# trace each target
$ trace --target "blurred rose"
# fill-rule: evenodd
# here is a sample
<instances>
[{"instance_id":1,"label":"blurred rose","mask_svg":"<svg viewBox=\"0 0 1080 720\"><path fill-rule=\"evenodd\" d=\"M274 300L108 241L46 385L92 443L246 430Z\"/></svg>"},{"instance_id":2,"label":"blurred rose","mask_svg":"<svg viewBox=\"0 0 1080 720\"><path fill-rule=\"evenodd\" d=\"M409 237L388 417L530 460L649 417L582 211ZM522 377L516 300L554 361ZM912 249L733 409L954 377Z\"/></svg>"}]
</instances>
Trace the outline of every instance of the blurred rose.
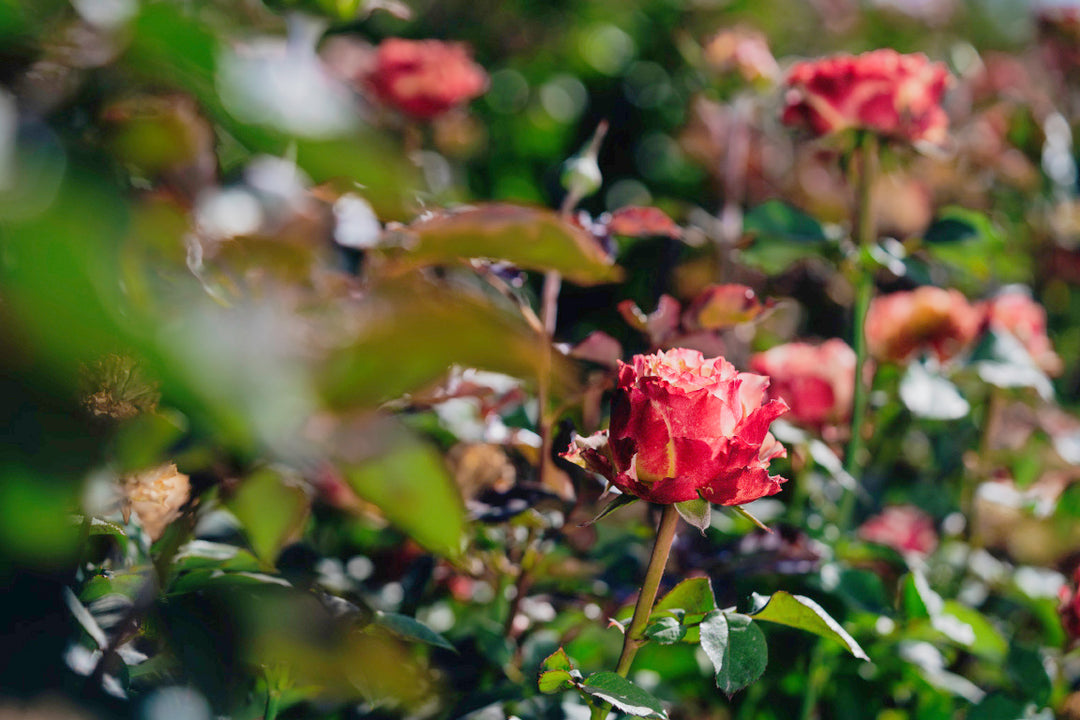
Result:
<instances>
[{"instance_id":1,"label":"blurred rose","mask_svg":"<svg viewBox=\"0 0 1080 720\"><path fill-rule=\"evenodd\" d=\"M742 26L723 30L714 35L704 46L704 58L710 68L719 74L736 72L747 82L771 82L779 75L780 69L769 48L766 37L760 32Z\"/></svg>"},{"instance_id":2,"label":"blurred rose","mask_svg":"<svg viewBox=\"0 0 1080 720\"><path fill-rule=\"evenodd\" d=\"M123 511L126 520L132 511L137 515L145 531L152 541L159 539L167 526L179 516L181 507L187 502L190 491L190 484L188 476L179 472L175 464L171 463L125 477L122 482L124 501Z\"/></svg>"},{"instance_id":3,"label":"blurred rose","mask_svg":"<svg viewBox=\"0 0 1080 720\"><path fill-rule=\"evenodd\" d=\"M367 84L382 101L411 116L421 119L433 118L482 94L486 89L488 80L485 71L471 60L464 46L433 40L415 41L391 38L384 41L378 46L375 65L366 77Z\"/></svg>"},{"instance_id":4,"label":"blurred rose","mask_svg":"<svg viewBox=\"0 0 1080 720\"><path fill-rule=\"evenodd\" d=\"M784 479L767 473L769 461L786 455L786 451L768 431L770 423L788 409L782 400L765 401L769 378L738 371L722 357L706 359L699 352L678 348L666 352L634 356L632 364L620 363L618 386L612 403L610 438L605 431L586 438L577 437L562 457L602 475L623 491L651 502L668 504L703 498L720 505L738 505L778 492Z\"/></svg>"},{"instance_id":5,"label":"blurred rose","mask_svg":"<svg viewBox=\"0 0 1080 720\"><path fill-rule=\"evenodd\" d=\"M929 286L923 286L911 291L902 291L875 298L871 303L866 319L865 332L870 353L878 359L891 362L903 362L918 350L929 347L941 361L949 359L966 347L979 332L982 322L981 314L959 291Z\"/></svg>"},{"instance_id":6,"label":"blurred rose","mask_svg":"<svg viewBox=\"0 0 1080 720\"><path fill-rule=\"evenodd\" d=\"M691 303L682 316L682 324L688 331L707 330L719 330L755 319L770 306L761 302L752 288L741 284L724 284L722 285L711 285L703 290Z\"/></svg>"},{"instance_id":7,"label":"blurred rose","mask_svg":"<svg viewBox=\"0 0 1080 720\"><path fill-rule=\"evenodd\" d=\"M944 143L948 120L939 103L950 77L944 64L931 62L923 54L905 55L890 49L881 49L857 56L841 55L795 64L788 75L783 122L790 125L806 127L818 136L853 129L868 130L889 138L911 142Z\"/></svg>"},{"instance_id":8,"label":"blurred rose","mask_svg":"<svg viewBox=\"0 0 1080 720\"><path fill-rule=\"evenodd\" d=\"M1059 608L1062 624L1068 636L1070 644L1080 640L1080 566L1074 573L1072 584L1062 586L1059 597L1061 602Z\"/></svg>"},{"instance_id":9,"label":"blurred rose","mask_svg":"<svg viewBox=\"0 0 1080 720\"><path fill-rule=\"evenodd\" d=\"M933 520L918 508L910 505L899 505L885 507L882 512L863 523L858 530L859 537L867 541L885 545L903 553L913 553L919 555L929 555L937 547L938 537Z\"/></svg>"},{"instance_id":10,"label":"blurred rose","mask_svg":"<svg viewBox=\"0 0 1080 720\"><path fill-rule=\"evenodd\" d=\"M855 353L843 340L833 338L817 346L798 342L777 346L765 352L755 354L750 361L750 370L770 377L769 397L782 399L790 406L792 418L799 423L812 426L845 421L850 415L854 391Z\"/></svg>"},{"instance_id":11,"label":"blurred rose","mask_svg":"<svg viewBox=\"0 0 1080 720\"><path fill-rule=\"evenodd\" d=\"M1059 375L1063 368L1062 360L1054 351L1047 334L1047 320L1045 310L1022 289L1007 289L988 302L986 308L988 323L991 329L1010 333L1023 344L1038 367L1048 374Z\"/></svg>"}]
</instances>

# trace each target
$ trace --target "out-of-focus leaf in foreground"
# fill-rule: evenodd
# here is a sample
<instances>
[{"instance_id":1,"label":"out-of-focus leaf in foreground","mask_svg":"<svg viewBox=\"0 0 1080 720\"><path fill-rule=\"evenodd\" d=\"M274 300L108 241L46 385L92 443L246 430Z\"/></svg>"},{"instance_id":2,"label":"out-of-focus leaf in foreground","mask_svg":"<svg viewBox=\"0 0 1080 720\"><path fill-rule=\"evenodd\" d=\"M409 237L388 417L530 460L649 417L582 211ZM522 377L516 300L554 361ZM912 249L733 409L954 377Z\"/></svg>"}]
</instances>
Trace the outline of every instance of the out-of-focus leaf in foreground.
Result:
<instances>
[{"instance_id":1,"label":"out-of-focus leaf in foreground","mask_svg":"<svg viewBox=\"0 0 1080 720\"><path fill-rule=\"evenodd\" d=\"M524 269L543 271L557 271L570 281L584 285L619 281L621 273L596 240L586 231L547 209L498 203L475 206L455 212L436 215L417 222L402 230L401 244L404 250L393 254L394 261L404 267L451 263L470 258L483 258L504 260Z\"/></svg>"},{"instance_id":2,"label":"out-of-focus leaf in foreground","mask_svg":"<svg viewBox=\"0 0 1080 720\"><path fill-rule=\"evenodd\" d=\"M308 513L309 503L306 494L299 485L291 484L281 474L269 469L261 469L246 478L227 505L241 523L256 554L266 566L273 566L278 553L287 541L299 531Z\"/></svg>"}]
</instances>

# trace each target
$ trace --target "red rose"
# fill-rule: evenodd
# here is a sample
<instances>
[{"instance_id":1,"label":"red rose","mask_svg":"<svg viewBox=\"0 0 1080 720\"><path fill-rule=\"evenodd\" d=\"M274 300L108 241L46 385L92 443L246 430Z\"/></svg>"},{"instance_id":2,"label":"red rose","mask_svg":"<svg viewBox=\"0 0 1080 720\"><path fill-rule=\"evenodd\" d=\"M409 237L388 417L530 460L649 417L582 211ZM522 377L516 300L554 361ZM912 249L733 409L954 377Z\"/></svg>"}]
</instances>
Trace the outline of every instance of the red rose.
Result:
<instances>
[{"instance_id":1,"label":"red rose","mask_svg":"<svg viewBox=\"0 0 1080 720\"><path fill-rule=\"evenodd\" d=\"M851 129L867 130L886 137L911 142L921 141L939 144L945 140L948 118L939 103L949 80L949 73L943 64L930 62L923 54L901 54L891 49L882 49L856 56L842 55L795 64L789 73L782 120L785 124L806 127L819 136Z\"/></svg>"},{"instance_id":2,"label":"red rose","mask_svg":"<svg viewBox=\"0 0 1080 720\"><path fill-rule=\"evenodd\" d=\"M771 422L789 408L782 400L765 401L768 378L748 373L740 373L722 357L705 359L700 352L680 348L650 355L635 355L631 364L620 363L618 384L612 404L610 434L602 432L585 439L578 437L562 457L603 475L622 491L651 502L669 504L702 498L719 505L739 505L778 492L784 479L766 472L771 459L787 455L782 445L767 431Z\"/></svg>"},{"instance_id":3,"label":"red rose","mask_svg":"<svg viewBox=\"0 0 1080 720\"><path fill-rule=\"evenodd\" d=\"M1062 360L1054 351L1047 334L1047 320L1045 310L1023 290L1011 289L1001 293L986 304L986 313L989 326L996 331L1010 333L1023 344L1037 366L1049 375L1058 375L1062 370Z\"/></svg>"},{"instance_id":4,"label":"red rose","mask_svg":"<svg viewBox=\"0 0 1080 720\"><path fill-rule=\"evenodd\" d=\"M826 423L840 423L850 417L854 393L856 357L854 351L841 339L831 339L817 346L796 342L777 346L765 352L753 355L750 362L750 370L770 377L769 397L782 399L790 406L793 419L805 425L820 426Z\"/></svg>"},{"instance_id":5,"label":"red rose","mask_svg":"<svg viewBox=\"0 0 1080 720\"><path fill-rule=\"evenodd\" d=\"M1060 605L1058 609L1062 624L1067 634L1070 644L1080 640L1080 566L1074 573L1072 585L1067 584L1062 586L1059 592Z\"/></svg>"},{"instance_id":6,"label":"red rose","mask_svg":"<svg viewBox=\"0 0 1080 720\"><path fill-rule=\"evenodd\" d=\"M942 362L956 355L976 337L982 327L982 313L968 302L960 292L929 286L923 286L911 291L902 291L879 297L872 301L867 314L865 328L868 349L873 356L883 361L900 362L908 359L917 349L930 348Z\"/></svg>"},{"instance_id":7,"label":"red rose","mask_svg":"<svg viewBox=\"0 0 1080 720\"><path fill-rule=\"evenodd\" d=\"M374 68L366 76L366 82L381 100L407 114L420 119L429 119L445 112L483 93L487 86L487 76L484 70L471 60L464 46L434 40L416 41L393 38L384 41L378 46Z\"/></svg>"},{"instance_id":8,"label":"red rose","mask_svg":"<svg viewBox=\"0 0 1080 720\"><path fill-rule=\"evenodd\" d=\"M933 520L919 509L910 505L887 506L880 514L870 518L859 528L858 534L862 539L891 547L900 552L908 552L920 555L928 555L937 547L938 537Z\"/></svg>"}]
</instances>

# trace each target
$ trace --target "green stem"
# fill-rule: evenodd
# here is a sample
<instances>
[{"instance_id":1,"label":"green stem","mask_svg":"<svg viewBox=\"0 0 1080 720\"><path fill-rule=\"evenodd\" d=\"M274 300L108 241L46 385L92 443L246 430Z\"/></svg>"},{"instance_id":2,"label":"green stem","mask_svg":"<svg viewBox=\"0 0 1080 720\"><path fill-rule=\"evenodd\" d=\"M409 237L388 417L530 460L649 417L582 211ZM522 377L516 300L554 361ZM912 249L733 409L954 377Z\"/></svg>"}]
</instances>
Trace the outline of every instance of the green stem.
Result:
<instances>
[{"instance_id":1,"label":"green stem","mask_svg":"<svg viewBox=\"0 0 1080 720\"><path fill-rule=\"evenodd\" d=\"M280 702L280 693L275 689L269 689L267 693L267 698L263 720L275 720L277 716Z\"/></svg>"},{"instance_id":2,"label":"green stem","mask_svg":"<svg viewBox=\"0 0 1080 720\"><path fill-rule=\"evenodd\" d=\"M659 524L651 557L631 621L625 632L622 650L615 672L625 678L628 674L634 658L639 648L645 644L644 632L651 614L661 580L667 563L679 518L675 505L666 505ZM612 707L606 703L598 703L592 707L591 720L604 720Z\"/></svg>"},{"instance_id":3,"label":"green stem","mask_svg":"<svg viewBox=\"0 0 1080 720\"><path fill-rule=\"evenodd\" d=\"M877 238L871 193L875 175L878 150L878 141L874 134L865 131L860 137L857 161L855 224L857 275L853 325L853 340L856 357L854 395L851 424L851 435L844 461L844 469L857 480L861 466L864 449L864 427L868 403L869 388L864 378L867 356L865 325L866 317L874 289L873 270L866 266L865 256ZM847 492L841 502L838 522L845 530L851 519L856 498L854 492Z\"/></svg>"}]
</instances>

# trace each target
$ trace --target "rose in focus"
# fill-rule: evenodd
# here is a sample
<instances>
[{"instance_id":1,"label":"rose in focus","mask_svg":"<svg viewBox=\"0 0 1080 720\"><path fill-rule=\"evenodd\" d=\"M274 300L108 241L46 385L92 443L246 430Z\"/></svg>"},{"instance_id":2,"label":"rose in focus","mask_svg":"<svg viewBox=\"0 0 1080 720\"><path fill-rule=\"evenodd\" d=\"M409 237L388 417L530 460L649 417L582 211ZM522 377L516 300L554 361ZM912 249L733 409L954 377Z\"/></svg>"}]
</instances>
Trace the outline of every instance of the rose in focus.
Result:
<instances>
[{"instance_id":1,"label":"rose in focus","mask_svg":"<svg viewBox=\"0 0 1080 720\"><path fill-rule=\"evenodd\" d=\"M487 86L487 75L483 69L472 61L464 46L432 40L416 41L391 38L384 41L378 46L374 68L366 76L366 83L382 101L413 117L427 120L444 113L482 94Z\"/></svg>"},{"instance_id":2,"label":"rose in focus","mask_svg":"<svg viewBox=\"0 0 1080 720\"><path fill-rule=\"evenodd\" d=\"M877 359L890 362L904 362L918 350L931 349L940 361L952 358L972 342L979 333L983 323L983 314L958 291L930 286L923 286L911 291L901 291L878 297L871 302L866 319L865 332L869 351Z\"/></svg>"},{"instance_id":3,"label":"rose in focus","mask_svg":"<svg viewBox=\"0 0 1080 720\"><path fill-rule=\"evenodd\" d=\"M850 129L871 131L885 137L908 142L944 143L949 120L940 104L950 76L944 64L932 62L923 54L901 54L891 49L881 49L856 56L842 55L794 64L786 80L787 90L782 120L785 124L805 127L817 135L826 135Z\"/></svg>"},{"instance_id":4,"label":"rose in focus","mask_svg":"<svg viewBox=\"0 0 1080 720\"><path fill-rule=\"evenodd\" d=\"M833 338L817 346L806 343L795 342L777 346L765 352L755 354L750 360L750 370L770 377L769 397L783 399L790 406L792 419L801 424L815 427L843 422L850 417L854 393L856 356L854 352L843 340Z\"/></svg>"},{"instance_id":5,"label":"rose in focus","mask_svg":"<svg viewBox=\"0 0 1080 720\"><path fill-rule=\"evenodd\" d=\"M636 355L630 364L620 363L618 383L612 403L610 429L587 438L577 437L562 457L603 476L622 491L651 502L669 504L702 498L719 505L738 505L779 492L784 479L767 473L770 460L787 455L785 448L768 432L771 422L789 409L784 400L767 400L768 377L738 371L722 357L707 359L699 352L680 348L649 355Z\"/></svg>"},{"instance_id":6,"label":"rose in focus","mask_svg":"<svg viewBox=\"0 0 1080 720\"><path fill-rule=\"evenodd\" d=\"M1001 293L987 303L986 308L987 321L990 328L996 331L1010 333L1024 346L1037 366L1049 375L1059 375L1063 369L1062 360L1054 351L1047 334L1047 319L1045 310L1023 290L1010 289Z\"/></svg>"}]
</instances>

